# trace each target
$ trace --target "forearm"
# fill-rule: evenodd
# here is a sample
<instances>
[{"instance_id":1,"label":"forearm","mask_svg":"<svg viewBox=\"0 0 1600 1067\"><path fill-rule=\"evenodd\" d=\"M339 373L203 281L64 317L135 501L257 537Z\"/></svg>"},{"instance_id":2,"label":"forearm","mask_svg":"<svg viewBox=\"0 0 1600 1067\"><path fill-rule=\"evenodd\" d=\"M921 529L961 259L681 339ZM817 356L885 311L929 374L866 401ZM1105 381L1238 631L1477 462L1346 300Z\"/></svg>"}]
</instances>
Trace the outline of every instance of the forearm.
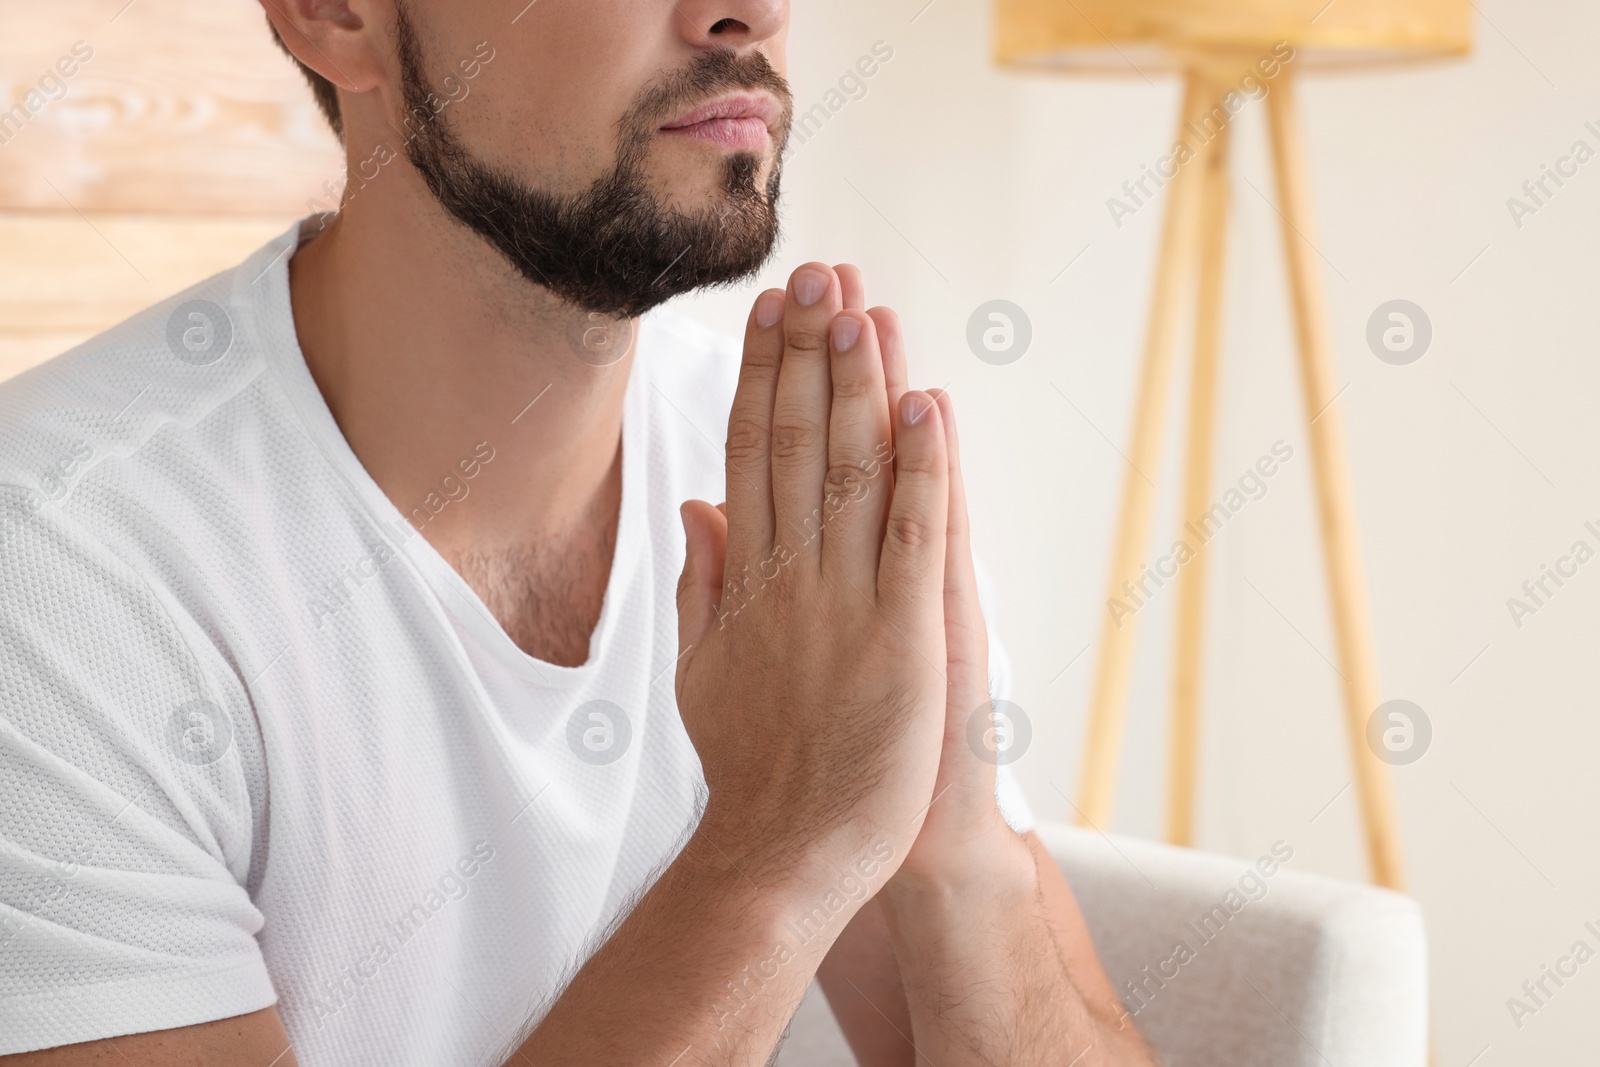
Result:
<instances>
[{"instance_id":1,"label":"forearm","mask_svg":"<svg viewBox=\"0 0 1600 1067\"><path fill-rule=\"evenodd\" d=\"M971 864L957 879L896 879L880 897L903 984L919 1061L952 1067L998 1064L1017 1067L1105 1064L1145 1067L1153 1062L1136 1032L1112 1005L1091 1001L1065 961L1071 956L1056 925L1033 852L1015 835L997 843L985 862Z\"/></svg>"},{"instance_id":2,"label":"forearm","mask_svg":"<svg viewBox=\"0 0 1600 1067\"><path fill-rule=\"evenodd\" d=\"M689 842L602 946L591 956L508 1064L670 1064L674 1067L760 1067L768 1061L821 962L856 914L898 867L898 845L858 821L822 832L817 821L801 820L812 832L794 834L794 821L749 804L718 805L715 796Z\"/></svg>"},{"instance_id":3,"label":"forearm","mask_svg":"<svg viewBox=\"0 0 1600 1067\"><path fill-rule=\"evenodd\" d=\"M849 917L803 942L792 926L805 907L807 892L800 881L739 863L737 849L699 832L610 937L586 963L509 1062L550 1066L622 1063L757 1067L766 1064L824 955Z\"/></svg>"}]
</instances>

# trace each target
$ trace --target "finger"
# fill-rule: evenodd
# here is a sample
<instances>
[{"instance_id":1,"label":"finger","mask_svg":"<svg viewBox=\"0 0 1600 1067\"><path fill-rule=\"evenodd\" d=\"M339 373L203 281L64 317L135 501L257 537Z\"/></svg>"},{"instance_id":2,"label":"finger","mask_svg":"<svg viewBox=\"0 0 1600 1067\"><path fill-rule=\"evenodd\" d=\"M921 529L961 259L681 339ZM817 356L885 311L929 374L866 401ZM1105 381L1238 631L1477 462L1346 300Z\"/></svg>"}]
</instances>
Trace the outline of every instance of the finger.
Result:
<instances>
[{"instance_id":1,"label":"finger","mask_svg":"<svg viewBox=\"0 0 1600 1067\"><path fill-rule=\"evenodd\" d=\"M901 398L908 389L907 350L903 326L897 314L890 307L873 307L868 313L876 323L878 339L883 358L890 411L897 410Z\"/></svg>"},{"instance_id":2,"label":"finger","mask_svg":"<svg viewBox=\"0 0 1600 1067\"><path fill-rule=\"evenodd\" d=\"M955 627L961 631L962 645L948 648L953 666L959 650L964 663L979 666L983 672L977 687L987 689L987 636L977 596L977 581L972 557L970 524L960 460L959 444L953 402L947 392L935 388L929 392L939 411L944 431L948 471L948 514L946 526L945 615L948 628Z\"/></svg>"},{"instance_id":3,"label":"finger","mask_svg":"<svg viewBox=\"0 0 1600 1067\"><path fill-rule=\"evenodd\" d=\"M882 530L890 496L890 480L883 468L892 459L890 416L874 322L863 310L846 310L836 318L830 328L832 395L828 439L828 469L823 498L824 532L822 565L825 571L832 569L859 586L872 584L882 544Z\"/></svg>"},{"instance_id":4,"label":"finger","mask_svg":"<svg viewBox=\"0 0 1600 1067\"><path fill-rule=\"evenodd\" d=\"M796 270L790 281L783 322L784 344L772 412L771 467L774 525L773 544L782 545L801 556L817 541L821 523L822 488L827 472L827 434L831 396L828 326L841 309L841 293L837 277L827 264L809 263ZM821 553L812 553L813 567Z\"/></svg>"},{"instance_id":5,"label":"finger","mask_svg":"<svg viewBox=\"0 0 1600 1067\"><path fill-rule=\"evenodd\" d=\"M948 465L940 413L927 393L907 391L896 409L896 443L894 488L886 523L878 576L879 601L890 614L899 616L903 628L913 626L920 631L926 618L941 611L946 529L948 514Z\"/></svg>"},{"instance_id":6,"label":"finger","mask_svg":"<svg viewBox=\"0 0 1600 1067\"><path fill-rule=\"evenodd\" d=\"M729 553L741 563L765 555L772 544L774 525L770 452L772 416L783 349L782 313L786 295L780 290L767 290L756 299L749 319L737 387L730 414L726 446L726 492L733 511L729 529Z\"/></svg>"},{"instance_id":7,"label":"finger","mask_svg":"<svg viewBox=\"0 0 1600 1067\"><path fill-rule=\"evenodd\" d=\"M943 390L929 390L940 412L945 435L949 482L943 600L945 624L947 674L949 698L947 737L960 737L965 731L968 718L991 700L988 684L988 635L977 593L977 580L972 556L970 527L953 402ZM993 792L993 773L976 780ZM955 752L968 753L967 745L955 745Z\"/></svg>"},{"instance_id":8,"label":"finger","mask_svg":"<svg viewBox=\"0 0 1600 1067\"><path fill-rule=\"evenodd\" d=\"M865 295L864 280L861 270L853 264L839 264L833 267L841 283L842 307L848 310L865 310Z\"/></svg>"},{"instance_id":9,"label":"finger","mask_svg":"<svg viewBox=\"0 0 1600 1067\"><path fill-rule=\"evenodd\" d=\"M679 509L686 540L685 563L677 588L677 602L679 621L680 675L687 661L683 653L703 640L714 624L720 604L726 557L727 522L719 511L703 501L689 500Z\"/></svg>"}]
</instances>

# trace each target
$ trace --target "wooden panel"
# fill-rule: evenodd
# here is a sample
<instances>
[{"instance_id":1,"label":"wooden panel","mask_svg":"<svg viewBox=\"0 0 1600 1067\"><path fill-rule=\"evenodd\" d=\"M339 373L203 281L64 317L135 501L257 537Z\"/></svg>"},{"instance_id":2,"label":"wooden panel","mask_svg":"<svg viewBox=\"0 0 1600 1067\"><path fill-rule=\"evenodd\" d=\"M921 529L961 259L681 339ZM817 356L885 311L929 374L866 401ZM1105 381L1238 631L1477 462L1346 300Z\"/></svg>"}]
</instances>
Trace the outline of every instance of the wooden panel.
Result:
<instances>
[{"instance_id":1,"label":"wooden panel","mask_svg":"<svg viewBox=\"0 0 1600 1067\"><path fill-rule=\"evenodd\" d=\"M1470 50L1473 19L1469 0L1253 0L996 0L996 55L1004 63L1127 71L1131 62L1140 69L1160 69L1194 51L1268 52L1276 41L1288 41L1300 53L1295 62L1302 66L1358 64L1463 54Z\"/></svg>"},{"instance_id":2,"label":"wooden panel","mask_svg":"<svg viewBox=\"0 0 1600 1067\"><path fill-rule=\"evenodd\" d=\"M7 0L0 8L0 208L68 212L179 212L189 214L299 215L330 179L335 190L343 183L343 158L297 68L274 44L257 0L50 0L46 3Z\"/></svg>"},{"instance_id":3,"label":"wooden panel","mask_svg":"<svg viewBox=\"0 0 1600 1067\"><path fill-rule=\"evenodd\" d=\"M9 377L84 340L140 310L220 270L234 265L287 228L290 218L126 215L79 215L69 214L0 214L0 378Z\"/></svg>"}]
</instances>

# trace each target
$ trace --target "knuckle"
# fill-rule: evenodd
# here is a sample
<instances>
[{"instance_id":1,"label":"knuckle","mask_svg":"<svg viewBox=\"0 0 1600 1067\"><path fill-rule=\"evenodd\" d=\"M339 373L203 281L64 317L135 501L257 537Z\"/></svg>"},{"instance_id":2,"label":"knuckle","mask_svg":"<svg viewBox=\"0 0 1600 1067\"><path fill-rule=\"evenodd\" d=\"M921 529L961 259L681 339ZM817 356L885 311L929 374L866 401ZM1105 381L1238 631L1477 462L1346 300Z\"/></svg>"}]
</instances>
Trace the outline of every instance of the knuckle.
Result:
<instances>
[{"instance_id":1,"label":"knuckle","mask_svg":"<svg viewBox=\"0 0 1600 1067\"><path fill-rule=\"evenodd\" d=\"M746 351L739 368L736 386L735 403L756 403L762 398L769 397L775 388L779 374L781 355L777 349L765 350L754 347Z\"/></svg>"},{"instance_id":2,"label":"knuckle","mask_svg":"<svg viewBox=\"0 0 1600 1067\"><path fill-rule=\"evenodd\" d=\"M767 429L759 422L752 419L736 419L730 423L725 450L729 459L736 462L753 461L759 458L765 450L768 439Z\"/></svg>"},{"instance_id":3,"label":"knuckle","mask_svg":"<svg viewBox=\"0 0 1600 1067\"><path fill-rule=\"evenodd\" d=\"M834 461L829 467L823 488L825 501L848 501L854 499L862 493L863 474L857 465L838 461Z\"/></svg>"},{"instance_id":4,"label":"knuckle","mask_svg":"<svg viewBox=\"0 0 1600 1067\"><path fill-rule=\"evenodd\" d=\"M811 356L826 355L829 349L829 343L823 330L811 327L797 326L789 331L785 338L785 358L796 356Z\"/></svg>"},{"instance_id":5,"label":"knuckle","mask_svg":"<svg viewBox=\"0 0 1600 1067\"><path fill-rule=\"evenodd\" d=\"M942 457L931 449L911 449L901 448L896 455L895 473L898 480L932 485L943 466Z\"/></svg>"},{"instance_id":6,"label":"knuckle","mask_svg":"<svg viewBox=\"0 0 1600 1067\"><path fill-rule=\"evenodd\" d=\"M772 431L771 448L773 460L788 461L812 454L821 447L824 435L821 429L813 423L799 417L786 417L775 420Z\"/></svg>"},{"instance_id":7,"label":"knuckle","mask_svg":"<svg viewBox=\"0 0 1600 1067\"><path fill-rule=\"evenodd\" d=\"M937 533L934 524L921 514L910 511L901 511L890 515L886 528L886 538L892 543L909 550L921 550L933 544Z\"/></svg>"},{"instance_id":8,"label":"knuckle","mask_svg":"<svg viewBox=\"0 0 1600 1067\"><path fill-rule=\"evenodd\" d=\"M836 366L832 384L834 399L842 401L855 401L869 396L872 391L872 382L862 375L843 372Z\"/></svg>"},{"instance_id":9,"label":"knuckle","mask_svg":"<svg viewBox=\"0 0 1600 1067\"><path fill-rule=\"evenodd\" d=\"M743 353L740 378L744 382L759 383L768 380L775 372L780 362L781 352L775 344L747 344Z\"/></svg>"}]
</instances>

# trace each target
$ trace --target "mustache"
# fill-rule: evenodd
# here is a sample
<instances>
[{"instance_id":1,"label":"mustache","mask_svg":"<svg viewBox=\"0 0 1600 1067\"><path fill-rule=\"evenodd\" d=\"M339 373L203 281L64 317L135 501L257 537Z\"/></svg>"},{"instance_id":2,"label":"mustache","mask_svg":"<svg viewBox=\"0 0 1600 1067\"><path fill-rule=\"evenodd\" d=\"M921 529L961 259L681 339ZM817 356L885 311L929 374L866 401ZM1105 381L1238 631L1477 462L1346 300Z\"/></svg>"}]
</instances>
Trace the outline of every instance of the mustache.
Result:
<instances>
[{"instance_id":1,"label":"mustache","mask_svg":"<svg viewBox=\"0 0 1600 1067\"><path fill-rule=\"evenodd\" d=\"M688 66L670 73L645 89L620 122L624 140L636 144L653 136L663 123L703 103L713 96L732 91L765 91L774 96L781 105L782 113L776 138L780 152L788 138L793 116L793 96L787 81L761 52L753 52L743 55L727 49L715 49L698 54Z\"/></svg>"}]
</instances>

